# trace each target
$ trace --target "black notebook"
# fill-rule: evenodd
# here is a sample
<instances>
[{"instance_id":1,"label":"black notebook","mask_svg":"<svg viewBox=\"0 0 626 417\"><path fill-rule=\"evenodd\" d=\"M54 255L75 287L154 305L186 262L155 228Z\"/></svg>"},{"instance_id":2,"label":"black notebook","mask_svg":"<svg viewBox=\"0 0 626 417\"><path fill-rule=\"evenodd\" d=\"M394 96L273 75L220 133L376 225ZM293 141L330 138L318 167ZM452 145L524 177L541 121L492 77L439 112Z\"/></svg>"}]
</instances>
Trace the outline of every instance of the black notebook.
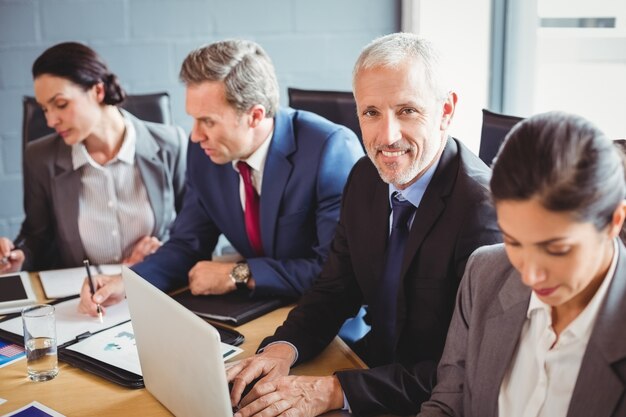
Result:
<instances>
[{"instance_id":1,"label":"black notebook","mask_svg":"<svg viewBox=\"0 0 626 417\"><path fill-rule=\"evenodd\" d=\"M240 290L222 295L216 295L196 296L192 295L190 291L187 290L172 297L199 316L237 326L247 322L287 304L290 300L283 298L251 298L248 292L244 290Z\"/></svg>"}]
</instances>

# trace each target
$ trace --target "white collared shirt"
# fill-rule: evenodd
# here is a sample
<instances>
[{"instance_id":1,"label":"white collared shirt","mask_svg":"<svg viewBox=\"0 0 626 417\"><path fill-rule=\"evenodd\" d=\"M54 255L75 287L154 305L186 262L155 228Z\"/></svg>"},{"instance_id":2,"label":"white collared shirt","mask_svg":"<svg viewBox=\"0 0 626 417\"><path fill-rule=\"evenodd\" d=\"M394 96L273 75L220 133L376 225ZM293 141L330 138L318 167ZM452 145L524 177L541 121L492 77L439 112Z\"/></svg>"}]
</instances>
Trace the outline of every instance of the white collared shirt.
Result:
<instances>
[{"instance_id":1,"label":"white collared shirt","mask_svg":"<svg viewBox=\"0 0 626 417\"><path fill-rule=\"evenodd\" d=\"M509 417L545 417L566 416L586 348L598 313L614 275L619 251L615 240L613 258L609 269L602 283L587 306L561 333L556 343L556 335L552 328L551 307L543 302L532 291L527 312L527 318L523 326L518 347L501 385L498 399L499 415Z\"/></svg>"},{"instance_id":2,"label":"white collared shirt","mask_svg":"<svg viewBox=\"0 0 626 417\"><path fill-rule=\"evenodd\" d=\"M245 160L241 160L249 165L251 169L251 180L253 185L259 196L261 195L263 176L265 164L273 135L273 129L268 136L256 150ZM245 212L245 188L243 180L240 174L239 177L239 191L242 208ZM239 171L236 165L239 160L234 160L232 163L233 169L239 174Z\"/></svg>"},{"instance_id":3,"label":"white collared shirt","mask_svg":"<svg viewBox=\"0 0 626 417\"><path fill-rule=\"evenodd\" d=\"M119 263L130 255L136 242L144 236L153 234L155 218L139 168L135 164L136 132L131 122L124 117L125 135L119 151L115 158L103 165L93 160L82 142L72 146L72 162L74 170L81 170L81 189L79 193L79 208L78 225L79 233L86 255L91 262L96 264Z\"/></svg>"}]
</instances>

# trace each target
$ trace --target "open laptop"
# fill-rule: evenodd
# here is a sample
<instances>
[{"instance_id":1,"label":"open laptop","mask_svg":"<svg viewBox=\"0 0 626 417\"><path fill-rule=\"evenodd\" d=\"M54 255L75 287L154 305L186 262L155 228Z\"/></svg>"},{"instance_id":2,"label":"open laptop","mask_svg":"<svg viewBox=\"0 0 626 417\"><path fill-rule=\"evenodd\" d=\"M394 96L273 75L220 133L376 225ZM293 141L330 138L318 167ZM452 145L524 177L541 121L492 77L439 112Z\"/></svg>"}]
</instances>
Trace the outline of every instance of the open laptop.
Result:
<instances>
[{"instance_id":1,"label":"open laptop","mask_svg":"<svg viewBox=\"0 0 626 417\"><path fill-rule=\"evenodd\" d=\"M123 267L122 274L140 362L146 389L177 417L210 415L217 417L233 417L218 331L205 321L156 288L127 267Z\"/></svg>"}]
</instances>

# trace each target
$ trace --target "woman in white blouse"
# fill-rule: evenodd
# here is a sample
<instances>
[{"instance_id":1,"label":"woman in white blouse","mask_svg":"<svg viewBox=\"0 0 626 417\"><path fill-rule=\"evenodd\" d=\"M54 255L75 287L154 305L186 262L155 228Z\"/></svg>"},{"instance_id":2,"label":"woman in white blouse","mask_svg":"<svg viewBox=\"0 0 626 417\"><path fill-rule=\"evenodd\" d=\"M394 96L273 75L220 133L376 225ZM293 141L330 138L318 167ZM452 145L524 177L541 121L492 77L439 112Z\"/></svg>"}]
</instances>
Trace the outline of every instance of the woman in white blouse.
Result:
<instances>
[{"instance_id":1,"label":"woman in white blouse","mask_svg":"<svg viewBox=\"0 0 626 417\"><path fill-rule=\"evenodd\" d=\"M429 401L423 404L420 416L527 417L593 417L626 416L626 250L619 237L626 215L626 188L622 155L615 145L593 125L580 117L556 112L534 116L518 124L510 133L494 164L491 182L491 190L505 244L479 248L469 260L457 299L457 304L438 371L438 382Z\"/></svg>"},{"instance_id":2,"label":"woman in white blouse","mask_svg":"<svg viewBox=\"0 0 626 417\"><path fill-rule=\"evenodd\" d=\"M52 46L36 59L32 69L35 97L45 113L47 124L57 132L30 143L25 150L24 167L24 195L25 217L20 233L14 242L6 238L0 238L0 273L19 269L36 270L82 265L82 259L88 259L95 264L118 263L134 264L155 251L169 234L169 229L182 202L187 138L179 127L141 121L118 106L125 98L125 93L115 76L95 51L80 43L68 42Z\"/></svg>"}]
</instances>

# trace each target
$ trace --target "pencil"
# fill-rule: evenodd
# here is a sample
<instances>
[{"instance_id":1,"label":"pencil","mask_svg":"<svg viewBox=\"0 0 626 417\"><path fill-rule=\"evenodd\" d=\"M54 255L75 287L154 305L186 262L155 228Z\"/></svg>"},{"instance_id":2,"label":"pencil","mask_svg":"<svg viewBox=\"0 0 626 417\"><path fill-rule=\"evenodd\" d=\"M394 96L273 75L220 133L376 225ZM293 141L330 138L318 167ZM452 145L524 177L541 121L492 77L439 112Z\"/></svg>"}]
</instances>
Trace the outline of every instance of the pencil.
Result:
<instances>
[{"instance_id":1,"label":"pencil","mask_svg":"<svg viewBox=\"0 0 626 417\"><path fill-rule=\"evenodd\" d=\"M88 260L84 260L83 262L85 266L87 274L90 290L92 296L94 295L96 290L93 281L90 269L90 265ZM100 323L103 323L103 319L102 310L100 304L96 304L97 306L97 311Z\"/></svg>"}]
</instances>

